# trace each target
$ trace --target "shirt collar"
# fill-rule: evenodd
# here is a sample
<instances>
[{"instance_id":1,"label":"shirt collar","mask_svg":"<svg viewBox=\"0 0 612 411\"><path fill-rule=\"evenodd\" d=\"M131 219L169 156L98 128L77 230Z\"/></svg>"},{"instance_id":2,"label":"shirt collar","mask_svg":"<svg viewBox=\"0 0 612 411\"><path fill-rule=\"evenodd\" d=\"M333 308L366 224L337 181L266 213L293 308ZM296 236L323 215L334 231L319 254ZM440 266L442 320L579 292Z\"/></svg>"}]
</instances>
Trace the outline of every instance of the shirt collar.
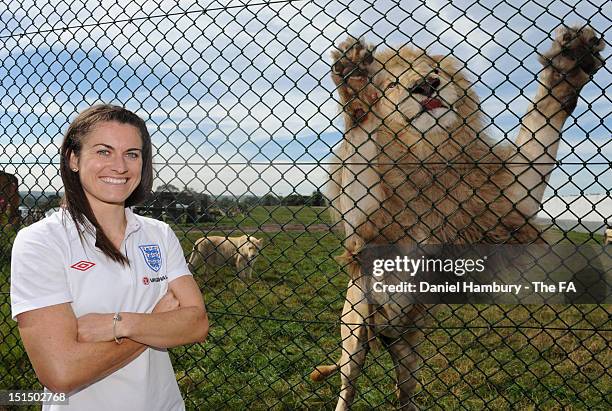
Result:
<instances>
[{"instance_id":1,"label":"shirt collar","mask_svg":"<svg viewBox=\"0 0 612 411\"><path fill-rule=\"evenodd\" d=\"M129 234L130 234L137 231L141 228L141 224L136 216L133 212L131 208L125 208L125 214L127 222L125 233L126 238Z\"/></svg>"},{"instance_id":2,"label":"shirt collar","mask_svg":"<svg viewBox=\"0 0 612 411\"><path fill-rule=\"evenodd\" d=\"M125 237L137 231L141 228L141 224L136 216L130 208L125 208L125 214L127 222L125 232ZM70 236L73 238L78 238L77 224L72 218L70 214L66 209L62 208L62 217L66 225L70 232ZM87 218L85 218L85 227L82 227L84 238L95 241L96 230Z\"/></svg>"}]
</instances>

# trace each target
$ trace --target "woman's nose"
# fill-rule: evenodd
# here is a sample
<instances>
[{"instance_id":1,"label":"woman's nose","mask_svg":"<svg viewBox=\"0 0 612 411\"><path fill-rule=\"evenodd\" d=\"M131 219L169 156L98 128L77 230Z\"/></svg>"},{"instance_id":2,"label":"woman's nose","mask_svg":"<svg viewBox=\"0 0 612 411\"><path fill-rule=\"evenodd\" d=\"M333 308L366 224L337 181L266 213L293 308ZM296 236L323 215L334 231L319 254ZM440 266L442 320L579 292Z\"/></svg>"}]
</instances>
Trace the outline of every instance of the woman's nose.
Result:
<instances>
[{"instance_id":1,"label":"woman's nose","mask_svg":"<svg viewBox=\"0 0 612 411\"><path fill-rule=\"evenodd\" d=\"M114 171L121 173L125 173L127 170L126 159L121 155L117 155L113 160L113 162L112 167Z\"/></svg>"}]
</instances>

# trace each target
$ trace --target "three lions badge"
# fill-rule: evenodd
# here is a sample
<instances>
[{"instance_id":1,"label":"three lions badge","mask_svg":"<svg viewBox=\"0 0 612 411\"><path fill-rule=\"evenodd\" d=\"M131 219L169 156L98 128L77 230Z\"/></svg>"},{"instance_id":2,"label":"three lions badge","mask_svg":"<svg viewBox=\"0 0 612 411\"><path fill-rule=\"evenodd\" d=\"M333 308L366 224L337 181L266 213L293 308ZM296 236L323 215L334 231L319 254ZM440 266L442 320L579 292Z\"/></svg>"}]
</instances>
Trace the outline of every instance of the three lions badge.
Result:
<instances>
[{"instance_id":1,"label":"three lions badge","mask_svg":"<svg viewBox=\"0 0 612 411\"><path fill-rule=\"evenodd\" d=\"M160 249L159 245L140 245L139 247L143 255L144 259L146 263L150 268L156 272L160 270L162 263L162 258Z\"/></svg>"}]
</instances>

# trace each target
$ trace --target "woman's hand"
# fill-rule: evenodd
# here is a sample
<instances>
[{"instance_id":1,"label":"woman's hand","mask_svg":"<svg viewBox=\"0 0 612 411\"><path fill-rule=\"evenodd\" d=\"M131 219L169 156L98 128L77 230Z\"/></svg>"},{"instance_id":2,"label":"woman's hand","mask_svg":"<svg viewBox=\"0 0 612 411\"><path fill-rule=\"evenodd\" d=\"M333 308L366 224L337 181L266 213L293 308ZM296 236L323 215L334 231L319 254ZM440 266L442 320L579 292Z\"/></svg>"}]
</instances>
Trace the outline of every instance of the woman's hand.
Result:
<instances>
[{"instance_id":1,"label":"woman's hand","mask_svg":"<svg viewBox=\"0 0 612 411\"><path fill-rule=\"evenodd\" d=\"M99 342L112 341L114 340L113 329L113 318L114 314L108 314L90 313L78 318L77 322L78 324L78 329L77 338L79 342Z\"/></svg>"},{"instance_id":2,"label":"woman's hand","mask_svg":"<svg viewBox=\"0 0 612 411\"><path fill-rule=\"evenodd\" d=\"M115 336L113 330L113 318L114 314L110 314L90 313L78 318L78 342L97 342L114 341ZM180 305L178 300L175 296L173 292L169 290L160 300L153 309L151 313L158 313L172 311L178 309ZM121 330L121 325L119 322L115 331L117 332L117 338L123 337Z\"/></svg>"},{"instance_id":3,"label":"woman's hand","mask_svg":"<svg viewBox=\"0 0 612 411\"><path fill-rule=\"evenodd\" d=\"M164 312L173 311L179 308L180 306L179 302L172 291L168 290L166 294L160 299L152 311L152 313L159 313Z\"/></svg>"},{"instance_id":4,"label":"woman's hand","mask_svg":"<svg viewBox=\"0 0 612 411\"><path fill-rule=\"evenodd\" d=\"M126 312L122 313L123 320L117 324L117 335L122 336L151 347L162 348L169 348L191 343L204 341L208 332L208 320L201 292L191 275L184 275L171 281L168 286L168 292L161 297L150 314Z\"/></svg>"}]
</instances>

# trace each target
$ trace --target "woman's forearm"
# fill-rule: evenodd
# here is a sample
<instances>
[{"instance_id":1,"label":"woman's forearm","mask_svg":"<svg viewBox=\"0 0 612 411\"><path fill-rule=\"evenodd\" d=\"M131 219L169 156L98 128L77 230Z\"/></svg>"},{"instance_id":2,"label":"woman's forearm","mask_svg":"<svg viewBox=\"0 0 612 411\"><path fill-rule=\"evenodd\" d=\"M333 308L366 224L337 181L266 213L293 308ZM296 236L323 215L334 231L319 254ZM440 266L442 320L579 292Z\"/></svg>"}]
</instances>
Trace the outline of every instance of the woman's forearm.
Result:
<instances>
[{"instance_id":1,"label":"woman's forearm","mask_svg":"<svg viewBox=\"0 0 612 411\"><path fill-rule=\"evenodd\" d=\"M56 363L56 371L54 377L48 381L40 380L53 392L70 392L101 379L130 363L148 347L138 342L130 340L125 340L121 345L114 342L97 342L93 343L75 342L65 349L62 362Z\"/></svg>"},{"instance_id":2,"label":"woman's forearm","mask_svg":"<svg viewBox=\"0 0 612 411\"><path fill-rule=\"evenodd\" d=\"M208 319L205 310L198 307L184 307L173 311L147 314L139 313L121 313L122 321L117 323L117 335L154 347L169 348L185 344L204 341L208 333Z\"/></svg>"}]
</instances>

